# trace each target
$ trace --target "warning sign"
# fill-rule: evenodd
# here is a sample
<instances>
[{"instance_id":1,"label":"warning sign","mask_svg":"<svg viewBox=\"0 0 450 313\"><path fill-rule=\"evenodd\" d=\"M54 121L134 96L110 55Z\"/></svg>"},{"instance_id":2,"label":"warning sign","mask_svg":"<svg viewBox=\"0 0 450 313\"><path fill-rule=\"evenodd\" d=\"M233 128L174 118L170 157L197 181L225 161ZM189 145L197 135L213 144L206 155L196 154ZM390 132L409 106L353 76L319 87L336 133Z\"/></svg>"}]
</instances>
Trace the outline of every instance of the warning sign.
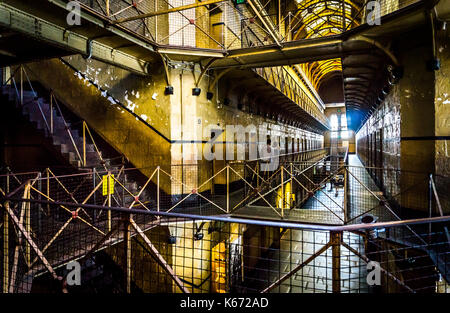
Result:
<instances>
[{"instance_id":1,"label":"warning sign","mask_svg":"<svg viewBox=\"0 0 450 313\"><path fill-rule=\"evenodd\" d=\"M110 175L104 175L102 178L102 191L103 196L106 196L110 194L114 194L114 175L112 174ZM109 176L109 181L108 179Z\"/></svg>"}]
</instances>

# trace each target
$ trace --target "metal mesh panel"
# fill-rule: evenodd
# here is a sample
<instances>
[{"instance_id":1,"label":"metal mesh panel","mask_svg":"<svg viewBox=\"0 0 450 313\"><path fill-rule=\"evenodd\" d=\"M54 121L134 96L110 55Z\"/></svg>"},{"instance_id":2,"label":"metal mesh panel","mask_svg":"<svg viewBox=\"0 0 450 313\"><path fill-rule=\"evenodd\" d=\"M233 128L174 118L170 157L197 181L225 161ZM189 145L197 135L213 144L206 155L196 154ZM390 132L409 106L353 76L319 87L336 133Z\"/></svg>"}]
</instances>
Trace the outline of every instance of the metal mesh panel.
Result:
<instances>
[{"instance_id":1,"label":"metal mesh panel","mask_svg":"<svg viewBox=\"0 0 450 313\"><path fill-rule=\"evenodd\" d=\"M2 280L8 282L6 292L189 292L197 293L210 292L290 292L295 293L350 292L433 292L445 290L445 281L448 277L449 260L448 255L450 246L443 230L445 223L434 221L430 231L427 223L416 224L419 220L401 225L390 224L369 226L361 224L339 228L327 227L320 229L313 225L266 222L259 220L222 219L215 217L179 215L172 213L159 213L115 208L111 209L84 205L77 216L73 213L78 210L76 205L69 205L69 212L61 204L30 202L10 199L10 203L2 205L2 212L7 212L9 236L6 241L2 231ZM381 270L380 285L373 286L368 279L367 262L376 261ZM79 260L82 285L71 285L72 260ZM106 217L111 210L111 225Z\"/></svg>"},{"instance_id":2,"label":"metal mesh panel","mask_svg":"<svg viewBox=\"0 0 450 313\"><path fill-rule=\"evenodd\" d=\"M283 13L281 22L277 14L272 14L270 7L270 1L253 1L251 5L236 5L230 0L206 6L193 8L176 12L159 14L120 23L120 25L140 36L144 36L157 43L165 45L219 49L225 50L266 45L281 42L335 35L361 24L367 23L368 16L374 8L367 9L368 0L360 4L345 1L345 24L343 20L343 12L342 2L333 0L316 2L310 1L299 1L297 10ZM113 21L130 18L149 13L165 11L169 9L196 3L190 0L109 0L109 13L105 1L79 0L79 2L100 14L108 17ZM380 17L419 2L419 0L381 0L380 5ZM258 12L254 12L253 5Z\"/></svg>"}]
</instances>

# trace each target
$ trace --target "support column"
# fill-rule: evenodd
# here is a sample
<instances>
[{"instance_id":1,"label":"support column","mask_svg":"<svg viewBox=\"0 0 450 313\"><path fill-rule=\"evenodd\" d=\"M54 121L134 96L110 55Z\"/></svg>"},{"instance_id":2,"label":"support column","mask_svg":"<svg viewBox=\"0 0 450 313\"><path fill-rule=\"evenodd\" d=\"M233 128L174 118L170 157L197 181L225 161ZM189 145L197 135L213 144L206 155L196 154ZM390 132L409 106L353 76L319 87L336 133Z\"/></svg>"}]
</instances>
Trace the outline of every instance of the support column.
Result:
<instances>
[{"instance_id":1,"label":"support column","mask_svg":"<svg viewBox=\"0 0 450 313\"><path fill-rule=\"evenodd\" d=\"M333 293L339 293L341 292L341 288L340 284L341 280L340 269L340 262L341 258L340 251L340 247L342 236L342 232L330 232L330 240L332 243L332 289Z\"/></svg>"}]
</instances>

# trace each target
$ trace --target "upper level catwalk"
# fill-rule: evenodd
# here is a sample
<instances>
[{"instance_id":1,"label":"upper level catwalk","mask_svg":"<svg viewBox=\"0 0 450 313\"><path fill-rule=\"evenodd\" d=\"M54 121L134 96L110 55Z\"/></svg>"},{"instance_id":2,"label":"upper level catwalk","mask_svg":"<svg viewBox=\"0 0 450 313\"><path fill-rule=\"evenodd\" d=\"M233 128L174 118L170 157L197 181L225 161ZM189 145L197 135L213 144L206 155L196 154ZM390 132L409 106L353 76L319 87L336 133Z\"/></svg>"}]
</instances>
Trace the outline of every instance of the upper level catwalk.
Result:
<instances>
[{"instance_id":1,"label":"upper level catwalk","mask_svg":"<svg viewBox=\"0 0 450 313\"><path fill-rule=\"evenodd\" d=\"M0 11L0 26L10 35L1 37L4 49L0 58L1 65L11 61L20 62L45 57L61 56L76 52L142 73L146 73L146 67L163 57L175 60L199 62L211 68L246 67L257 67L287 65L341 57L352 54L364 54L376 49L384 50L382 38L395 35L423 24L428 20L426 11L438 1L405 1L401 7L383 7L380 26L372 27L363 19L363 5L354 8L348 16L331 15L325 9L317 16L339 16L342 25L322 25L322 28L312 28L308 23L317 21L316 17L303 19L303 27L311 28L314 34L301 38L294 31L294 20L300 17L290 12L285 19L292 18L288 30L282 30L279 22L262 15L256 7L261 5L258 0L249 0L250 6L255 11L241 12L229 1L211 1L188 6L191 11L186 11L176 8L156 12L146 5L139 6L140 0L135 6L123 0L106 1L100 7L96 2L78 1L81 6L81 18L80 25L71 26L67 24L67 17L70 12L66 7L68 1L58 0L48 0L26 1L9 0L1 2ZM212 17L212 13L220 8L230 14L246 14L237 25L233 20L222 21L221 39L228 31L234 35L221 41L215 38L214 28L208 27L202 19L208 14ZM7 40L13 33L32 37L32 41L18 40L11 42ZM444 5L437 5L440 15L448 14ZM178 18L179 22L166 25L168 16L172 19ZM105 3L109 3L109 9L106 13ZM282 20L282 25L289 22ZM179 17L173 15L178 11ZM315 13L318 7L313 7ZM199 12L200 8L207 10Z\"/></svg>"}]
</instances>

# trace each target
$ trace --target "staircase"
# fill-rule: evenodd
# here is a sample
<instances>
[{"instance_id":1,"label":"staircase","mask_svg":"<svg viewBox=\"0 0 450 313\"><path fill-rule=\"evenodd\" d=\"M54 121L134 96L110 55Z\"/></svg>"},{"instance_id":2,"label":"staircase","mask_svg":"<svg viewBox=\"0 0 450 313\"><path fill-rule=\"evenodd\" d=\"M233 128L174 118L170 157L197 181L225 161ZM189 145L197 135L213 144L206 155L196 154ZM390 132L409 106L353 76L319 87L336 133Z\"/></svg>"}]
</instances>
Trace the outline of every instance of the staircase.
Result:
<instances>
[{"instance_id":1,"label":"staircase","mask_svg":"<svg viewBox=\"0 0 450 313\"><path fill-rule=\"evenodd\" d=\"M74 168L89 167L97 167L105 163L96 151L93 144L86 143L86 164L83 164L83 139L78 130L73 128L70 123L65 121L61 113L56 106L51 106L44 98L39 98L34 91L23 91L22 96L11 86L3 86L0 91L0 96L8 103L15 106L25 119L32 123L36 129L43 132L47 138L51 139L54 147Z\"/></svg>"},{"instance_id":2,"label":"staircase","mask_svg":"<svg viewBox=\"0 0 450 313\"><path fill-rule=\"evenodd\" d=\"M61 155L75 170L90 170L97 169L100 171L110 170L111 171L117 171L120 167L112 165L111 159L103 159L101 151L97 152L94 144L85 142L86 156L86 162L84 165L83 148L83 136L80 131L76 126L79 122L71 123L64 119L63 115L59 106L50 104L48 101L38 95L35 91L25 90L21 94L12 86L2 86L0 90L0 99L2 104L6 104L12 106L29 122L50 141L55 151ZM133 194L137 194L144 182L142 178L131 173L124 174L122 183L129 192ZM156 205L154 201L148 201L150 197L148 193L144 190L140 197L141 201L147 201L151 207ZM134 198L125 191L122 205L126 206L132 203ZM115 189L122 189L118 185Z\"/></svg>"}]
</instances>

